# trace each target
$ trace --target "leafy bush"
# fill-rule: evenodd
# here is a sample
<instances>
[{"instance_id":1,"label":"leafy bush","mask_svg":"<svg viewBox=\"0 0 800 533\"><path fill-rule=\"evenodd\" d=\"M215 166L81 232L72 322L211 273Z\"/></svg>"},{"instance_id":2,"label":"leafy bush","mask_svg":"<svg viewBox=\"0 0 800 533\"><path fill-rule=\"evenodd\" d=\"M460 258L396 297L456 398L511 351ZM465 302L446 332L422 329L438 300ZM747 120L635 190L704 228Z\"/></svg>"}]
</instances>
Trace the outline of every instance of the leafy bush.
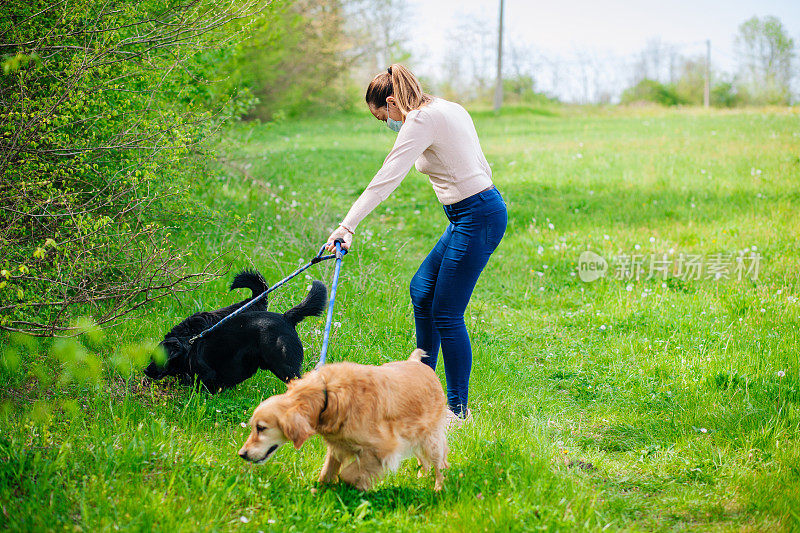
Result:
<instances>
[{"instance_id":1,"label":"leafy bush","mask_svg":"<svg viewBox=\"0 0 800 533\"><path fill-rule=\"evenodd\" d=\"M227 119L242 114L253 101L247 94L238 94L222 73L235 54L235 45L263 7L260 0L179 2L175 0L148 0L132 3L83 0L67 3L33 0L6 5L0 15L0 51L3 55L0 77L0 290L0 328L42 335L64 334L74 330L66 324L74 306L90 303L96 322L106 323L149 301L186 288L205 273L188 273L184 261L188 252L172 249L168 231L196 212L184 192L192 183L192 176L200 172L201 142Z\"/></svg>"},{"instance_id":2,"label":"leafy bush","mask_svg":"<svg viewBox=\"0 0 800 533\"><path fill-rule=\"evenodd\" d=\"M683 99L679 96L674 87L649 79L643 79L634 86L627 89L621 94L621 103L625 104L637 102L649 102L667 106L672 106L685 103Z\"/></svg>"}]
</instances>

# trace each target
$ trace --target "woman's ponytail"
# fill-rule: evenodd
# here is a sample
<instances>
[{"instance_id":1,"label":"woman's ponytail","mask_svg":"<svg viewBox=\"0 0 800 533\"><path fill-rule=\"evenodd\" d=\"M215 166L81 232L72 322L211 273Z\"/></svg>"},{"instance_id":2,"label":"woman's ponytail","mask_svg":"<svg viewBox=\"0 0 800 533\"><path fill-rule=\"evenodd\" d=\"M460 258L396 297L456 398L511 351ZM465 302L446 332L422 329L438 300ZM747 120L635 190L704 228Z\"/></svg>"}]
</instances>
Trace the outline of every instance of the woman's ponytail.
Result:
<instances>
[{"instance_id":1,"label":"woman's ponytail","mask_svg":"<svg viewBox=\"0 0 800 533\"><path fill-rule=\"evenodd\" d=\"M421 107L431 101L430 95L424 93L418 80L410 71L400 64L392 64L385 72L377 75L369 85L365 96L367 103L376 108L380 108L386 105L387 96L393 96L398 107L404 116L413 110Z\"/></svg>"}]
</instances>

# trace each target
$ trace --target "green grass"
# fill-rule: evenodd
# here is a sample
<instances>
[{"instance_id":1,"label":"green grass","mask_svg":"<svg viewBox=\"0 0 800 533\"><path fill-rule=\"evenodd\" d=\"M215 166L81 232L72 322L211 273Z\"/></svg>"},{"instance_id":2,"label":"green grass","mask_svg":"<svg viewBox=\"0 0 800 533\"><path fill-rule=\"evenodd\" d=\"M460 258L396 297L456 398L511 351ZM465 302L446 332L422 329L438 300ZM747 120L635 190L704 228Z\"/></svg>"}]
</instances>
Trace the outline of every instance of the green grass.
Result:
<instances>
[{"instance_id":1,"label":"green grass","mask_svg":"<svg viewBox=\"0 0 800 533\"><path fill-rule=\"evenodd\" d=\"M563 110L474 114L482 145L510 210L508 232L479 281L466 314L475 354L471 386L475 422L453 435L444 492L433 494L431 478L419 479L411 461L366 494L341 486L322 488L314 483L323 461L324 443L315 436L299 451L284 446L264 467L246 464L235 455L247 432L241 426L259 401L284 389L281 383L263 371L235 389L213 396L168 384L142 384L140 373L118 373L110 363L122 345L154 339L191 312L221 306L242 298L226 292L232 273L176 300L165 300L107 332L98 349L105 373L100 385L48 390L44 403L30 393L43 371L39 346L21 347L4 338L4 349L22 353L23 370L1 370L4 420L0 434L0 499L5 527L12 530L309 530L624 530L767 531L800 529L800 365L798 361L800 288L800 118L795 110L705 112L698 110ZM223 251L233 270L254 265L273 283L312 256L383 161L394 134L365 114L239 128L225 138L226 163L214 174L197 180L196 197L225 217L219 225L176 228L176 238L188 242L200 234L203 245L194 251L197 267ZM413 319L407 283L447 223L426 178L413 170L397 191L360 225L340 281L330 359L376 364L405 357L414 347ZM579 253L589 248L601 255L666 253L729 254L754 247L763 255L758 280L600 280L585 284L575 275ZM324 317L306 321L300 327L309 369L318 358ZM276 293L270 309L282 311L300 299L308 282L302 277ZM308 272L329 283L332 265L328 262Z\"/></svg>"}]
</instances>

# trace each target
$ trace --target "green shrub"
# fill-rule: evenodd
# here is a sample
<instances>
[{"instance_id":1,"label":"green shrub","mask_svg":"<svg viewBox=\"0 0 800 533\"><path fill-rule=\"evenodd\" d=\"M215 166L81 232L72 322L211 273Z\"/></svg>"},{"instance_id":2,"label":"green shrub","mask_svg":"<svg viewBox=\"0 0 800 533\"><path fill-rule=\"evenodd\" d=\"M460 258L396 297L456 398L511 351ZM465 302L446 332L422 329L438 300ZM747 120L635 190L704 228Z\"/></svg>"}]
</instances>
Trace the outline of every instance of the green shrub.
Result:
<instances>
[{"instance_id":1,"label":"green shrub","mask_svg":"<svg viewBox=\"0 0 800 533\"><path fill-rule=\"evenodd\" d=\"M87 0L65 3L34 0L5 7L0 15L0 50L3 54L0 81L0 328L47 335L69 332L68 319L75 305L89 304L98 324L110 321L147 302L181 288L195 275L186 271L184 253L170 246L169 230L196 211L184 193L200 171L201 142L227 119L242 114L253 101L224 79L224 70L235 54L235 44L262 7L254 0L233 3L211 0L183 3L173 0L146 0L132 4Z\"/></svg>"},{"instance_id":2,"label":"green shrub","mask_svg":"<svg viewBox=\"0 0 800 533\"><path fill-rule=\"evenodd\" d=\"M649 102L667 106L673 106L686 103L678 94L673 86L661 83L657 81L649 79L643 79L634 86L627 89L621 94L621 103L626 104L637 102Z\"/></svg>"}]
</instances>

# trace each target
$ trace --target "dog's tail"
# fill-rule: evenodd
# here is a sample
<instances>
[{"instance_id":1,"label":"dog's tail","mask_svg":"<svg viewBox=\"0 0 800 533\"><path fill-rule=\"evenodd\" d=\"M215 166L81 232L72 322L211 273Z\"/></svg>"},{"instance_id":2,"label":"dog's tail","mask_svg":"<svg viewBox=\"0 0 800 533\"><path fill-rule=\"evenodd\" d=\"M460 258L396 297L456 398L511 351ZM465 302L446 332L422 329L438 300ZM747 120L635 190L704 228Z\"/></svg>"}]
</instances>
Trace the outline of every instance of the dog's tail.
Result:
<instances>
[{"instance_id":1,"label":"dog's tail","mask_svg":"<svg viewBox=\"0 0 800 533\"><path fill-rule=\"evenodd\" d=\"M241 288L246 288L252 290L252 297L258 296L268 289L268 287L263 277L257 270L246 269L236 275L230 287L230 290Z\"/></svg>"},{"instance_id":2,"label":"dog's tail","mask_svg":"<svg viewBox=\"0 0 800 533\"><path fill-rule=\"evenodd\" d=\"M325 306L327 299L327 289L323 282L314 280L312 283L311 289L302 302L285 313L284 316L291 324L295 325L301 321L306 317L311 316L319 316L322 312Z\"/></svg>"},{"instance_id":3,"label":"dog's tail","mask_svg":"<svg viewBox=\"0 0 800 533\"><path fill-rule=\"evenodd\" d=\"M411 354L408 360L413 361L421 362L423 358L427 357L427 353L424 350L417 348Z\"/></svg>"}]
</instances>

